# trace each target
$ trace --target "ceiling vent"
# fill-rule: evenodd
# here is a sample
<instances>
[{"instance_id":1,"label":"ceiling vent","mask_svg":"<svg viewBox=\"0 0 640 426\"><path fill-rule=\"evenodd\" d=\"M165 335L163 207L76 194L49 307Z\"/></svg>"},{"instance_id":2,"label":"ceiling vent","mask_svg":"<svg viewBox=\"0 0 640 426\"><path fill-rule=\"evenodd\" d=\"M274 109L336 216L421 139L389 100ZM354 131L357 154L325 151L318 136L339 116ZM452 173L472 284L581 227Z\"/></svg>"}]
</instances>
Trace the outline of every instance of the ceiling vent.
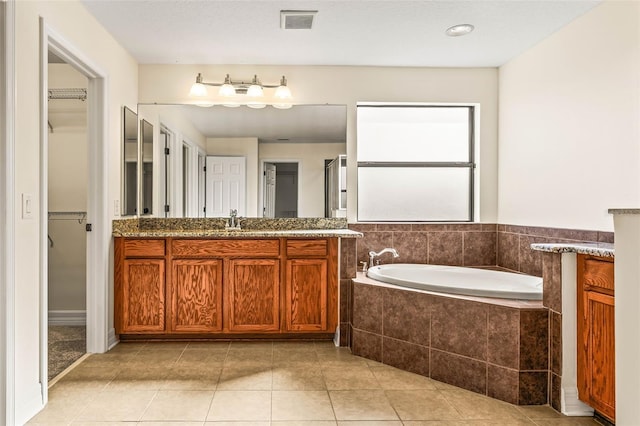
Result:
<instances>
[{"instance_id":1,"label":"ceiling vent","mask_svg":"<svg viewBox=\"0 0 640 426\"><path fill-rule=\"evenodd\" d=\"M285 10L281 10L280 15L280 24L282 29L312 29L313 23L314 18L318 11L303 11Z\"/></svg>"}]
</instances>

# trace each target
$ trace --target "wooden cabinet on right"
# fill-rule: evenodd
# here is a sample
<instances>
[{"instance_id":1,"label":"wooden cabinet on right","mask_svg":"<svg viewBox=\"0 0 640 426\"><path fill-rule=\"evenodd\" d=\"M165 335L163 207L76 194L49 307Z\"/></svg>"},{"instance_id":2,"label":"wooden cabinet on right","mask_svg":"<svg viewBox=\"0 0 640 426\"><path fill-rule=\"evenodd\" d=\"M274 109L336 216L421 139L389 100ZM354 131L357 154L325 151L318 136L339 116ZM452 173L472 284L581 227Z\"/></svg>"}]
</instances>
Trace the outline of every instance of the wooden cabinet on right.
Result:
<instances>
[{"instance_id":1,"label":"wooden cabinet on right","mask_svg":"<svg viewBox=\"0 0 640 426\"><path fill-rule=\"evenodd\" d=\"M578 386L579 398L611 421L615 421L615 371L614 308L614 264L612 259L578 254L577 271L578 286L577 292L578 332Z\"/></svg>"},{"instance_id":2,"label":"wooden cabinet on right","mask_svg":"<svg viewBox=\"0 0 640 426\"><path fill-rule=\"evenodd\" d=\"M287 331L300 331L315 332L335 330L336 316L331 314L336 309L337 301L331 295L337 294L337 284L334 273L336 269L333 263L336 258L337 244L336 240L318 239L311 240L287 240L286 250L287 254L285 284L285 325Z\"/></svg>"}]
</instances>

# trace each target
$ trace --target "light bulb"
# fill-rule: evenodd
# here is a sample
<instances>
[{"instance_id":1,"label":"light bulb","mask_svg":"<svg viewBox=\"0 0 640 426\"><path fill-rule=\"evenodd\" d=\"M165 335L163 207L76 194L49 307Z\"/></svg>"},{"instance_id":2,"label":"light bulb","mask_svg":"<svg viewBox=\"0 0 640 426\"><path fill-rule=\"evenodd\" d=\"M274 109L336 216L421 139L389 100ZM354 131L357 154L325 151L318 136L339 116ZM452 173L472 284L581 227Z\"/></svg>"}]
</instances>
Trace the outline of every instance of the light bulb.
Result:
<instances>
[{"instance_id":1,"label":"light bulb","mask_svg":"<svg viewBox=\"0 0 640 426\"><path fill-rule=\"evenodd\" d=\"M219 92L219 96L226 97L230 97L235 95L236 93L235 88L230 84L225 83L220 87Z\"/></svg>"},{"instance_id":2,"label":"light bulb","mask_svg":"<svg viewBox=\"0 0 640 426\"><path fill-rule=\"evenodd\" d=\"M262 102L257 102L253 101L247 103L247 106L254 109L261 109L266 107L266 104Z\"/></svg>"},{"instance_id":3,"label":"light bulb","mask_svg":"<svg viewBox=\"0 0 640 426\"><path fill-rule=\"evenodd\" d=\"M249 97L262 97L263 95L263 89L258 79L257 80L257 75L254 75L251 85L248 88L246 94Z\"/></svg>"},{"instance_id":4,"label":"light bulb","mask_svg":"<svg viewBox=\"0 0 640 426\"><path fill-rule=\"evenodd\" d=\"M192 86L189 92L190 96L197 97L203 97L207 96L207 90L206 86L201 83L195 82Z\"/></svg>"},{"instance_id":5,"label":"light bulb","mask_svg":"<svg viewBox=\"0 0 640 426\"><path fill-rule=\"evenodd\" d=\"M263 95L263 90L261 86L256 84L253 84L248 87L246 95L250 97L262 97Z\"/></svg>"},{"instance_id":6,"label":"light bulb","mask_svg":"<svg viewBox=\"0 0 640 426\"><path fill-rule=\"evenodd\" d=\"M281 100L289 100L293 97L290 90L287 86L286 78L283 75L280 84L277 88L274 95L276 99Z\"/></svg>"}]
</instances>

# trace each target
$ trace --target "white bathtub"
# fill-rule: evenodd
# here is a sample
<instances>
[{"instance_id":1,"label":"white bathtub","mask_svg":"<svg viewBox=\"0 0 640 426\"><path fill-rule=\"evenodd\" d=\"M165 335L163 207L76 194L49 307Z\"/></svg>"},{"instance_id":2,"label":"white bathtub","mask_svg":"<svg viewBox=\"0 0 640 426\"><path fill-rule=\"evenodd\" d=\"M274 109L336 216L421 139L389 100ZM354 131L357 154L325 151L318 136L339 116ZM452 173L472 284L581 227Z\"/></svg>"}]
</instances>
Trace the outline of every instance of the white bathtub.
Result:
<instances>
[{"instance_id":1,"label":"white bathtub","mask_svg":"<svg viewBox=\"0 0 640 426\"><path fill-rule=\"evenodd\" d=\"M462 295L524 300L542 300L542 278L521 274L474 268L434 265L412 264L389 264L370 267L367 272L367 277L380 281L400 286L436 292Z\"/></svg>"}]
</instances>

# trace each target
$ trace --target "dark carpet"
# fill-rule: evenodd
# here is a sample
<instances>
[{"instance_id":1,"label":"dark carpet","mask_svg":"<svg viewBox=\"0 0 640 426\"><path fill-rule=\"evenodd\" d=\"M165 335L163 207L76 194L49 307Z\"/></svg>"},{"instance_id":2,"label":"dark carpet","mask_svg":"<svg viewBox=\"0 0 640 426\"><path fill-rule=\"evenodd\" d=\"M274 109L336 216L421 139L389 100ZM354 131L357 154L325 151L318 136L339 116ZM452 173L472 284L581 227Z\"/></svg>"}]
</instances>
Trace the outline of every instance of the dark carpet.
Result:
<instances>
[{"instance_id":1,"label":"dark carpet","mask_svg":"<svg viewBox=\"0 0 640 426\"><path fill-rule=\"evenodd\" d=\"M48 326L48 380L51 380L63 371L86 353L86 326Z\"/></svg>"}]
</instances>

